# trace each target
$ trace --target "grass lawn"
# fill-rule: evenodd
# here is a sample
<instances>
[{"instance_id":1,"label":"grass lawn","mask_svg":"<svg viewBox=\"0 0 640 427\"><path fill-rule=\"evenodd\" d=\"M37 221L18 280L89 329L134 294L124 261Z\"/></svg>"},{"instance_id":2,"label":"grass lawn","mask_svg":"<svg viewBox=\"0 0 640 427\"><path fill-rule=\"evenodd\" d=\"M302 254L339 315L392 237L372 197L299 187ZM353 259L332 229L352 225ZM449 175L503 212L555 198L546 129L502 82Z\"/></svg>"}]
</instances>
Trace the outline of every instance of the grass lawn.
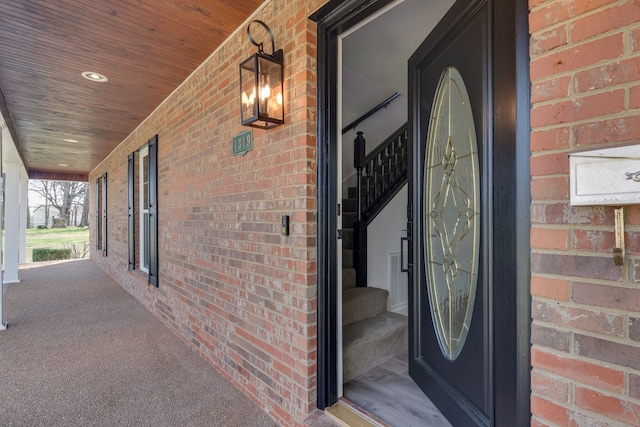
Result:
<instances>
[{"instance_id":1,"label":"grass lawn","mask_svg":"<svg viewBox=\"0 0 640 427\"><path fill-rule=\"evenodd\" d=\"M69 248L72 244L81 255L86 244L86 257L88 256L89 240L89 232L88 227L68 227L66 228L36 229L28 229L26 233L26 246L27 244L26 259L27 262L32 262L32 250L35 248L43 248L60 249ZM72 254L75 252L72 248Z\"/></svg>"}]
</instances>

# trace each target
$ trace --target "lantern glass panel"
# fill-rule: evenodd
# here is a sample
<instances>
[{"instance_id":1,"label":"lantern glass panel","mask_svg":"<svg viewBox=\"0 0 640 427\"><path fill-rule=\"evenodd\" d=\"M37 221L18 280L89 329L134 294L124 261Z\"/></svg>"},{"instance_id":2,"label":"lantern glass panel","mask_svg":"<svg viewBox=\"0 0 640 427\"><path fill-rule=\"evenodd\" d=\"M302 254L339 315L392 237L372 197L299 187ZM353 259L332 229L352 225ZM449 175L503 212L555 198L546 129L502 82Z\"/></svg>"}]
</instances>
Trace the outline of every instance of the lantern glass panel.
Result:
<instances>
[{"instance_id":1,"label":"lantern glass panel","mask_svg":"<svg viewBox=\"0 0 640 427\"><path fill-rule=\"evenodd\" d=\"M282 77L282 64L266 57L258 56L259 69L258 84L258 103L259 119L266 120L275 123L283 123L283 108Z\"/></svg>"},{"instance_id":2,"label":"lantern glass panel","mask_svg":"<svg viewBox=\"0 0 640 427\"><path fill-rule=\"evenodd\" d=\"M257 69L258 67L257 54L254 54L243 62L240 67L241 101L241 120L243 124L249 123L258 119L258 106L256 102L257 94Z\"/></svg>"}]
</instances>

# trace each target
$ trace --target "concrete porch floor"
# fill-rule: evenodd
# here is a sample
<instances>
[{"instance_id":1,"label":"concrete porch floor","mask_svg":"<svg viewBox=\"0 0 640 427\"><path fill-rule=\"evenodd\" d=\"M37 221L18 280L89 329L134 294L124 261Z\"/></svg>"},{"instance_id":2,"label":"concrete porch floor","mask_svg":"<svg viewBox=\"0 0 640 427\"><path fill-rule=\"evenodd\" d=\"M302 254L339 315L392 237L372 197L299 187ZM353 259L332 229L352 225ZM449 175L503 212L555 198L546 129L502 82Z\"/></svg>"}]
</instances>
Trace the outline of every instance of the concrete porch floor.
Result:
<instances>
[{"instance_id":1,"label":"concrete porch floor","mask_svg":"<svg viewBox=\"0 0 640 427\"><path fill-rule=\"evenodd\" d=\"M10 326L0 333L0 426L271 426L275 425L271 418L193 351L89 259L69 261L25 264L20 269L21 284L10 284L4 297L4 319Z\"/></svg>"}]
</instances>

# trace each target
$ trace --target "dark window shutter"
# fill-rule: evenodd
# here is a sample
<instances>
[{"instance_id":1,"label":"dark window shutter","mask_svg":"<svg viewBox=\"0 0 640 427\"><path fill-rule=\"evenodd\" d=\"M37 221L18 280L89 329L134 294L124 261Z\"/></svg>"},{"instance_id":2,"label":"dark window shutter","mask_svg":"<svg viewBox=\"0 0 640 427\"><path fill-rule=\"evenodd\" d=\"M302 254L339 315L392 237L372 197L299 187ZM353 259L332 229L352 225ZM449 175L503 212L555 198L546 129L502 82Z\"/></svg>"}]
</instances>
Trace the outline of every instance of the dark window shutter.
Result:
<instances>
[{"instance_id":1,"label":"dark window shutter","mask_svg":"<svg viewBox=\"0 0 640 427\"><path fill-rule=\"evenodd\" d=\"M102 231L100 219L101 218L100 205L101 194L100 181L99 177L96 181L95 192L95 232L96 240L95 238L96 251L101 249L102 238L101 233Z\"/></svg>"},{"instance_id":2,"label":"dark window shutter","mask_svg":"<svg viewBox=\"0 0 640 427\"><path fill-rule=\"evenodd\" d=\"M102 239L102 246L103 256L107 256L107 174L106 171L102 178Z\"/></svg>"},{"instance_id":3,"label":"dark window shutter","mask_svg":"<svg viewBox=\"0 0 640 427\"><path fill-rule=\"evenodd\" d=\"M135 167L134 153L130 153L128 157L128 180L127 184L128 188L128 270L135 270L135 193L134 186L135 172L134 165Z\"/></svg>"},{"instance_id":4,"label":"dark window shutter","mask_svg":"<svg viewBox=\"0 0 640 427\"><path fill-rule=\"evenodd\" d=\"M148 199L149 203L149 234L148 238L149 246L149 283L154 286L158 287L158 213L157 200L158 160L157 156L158 150L158 136L156 135L148 141L149 171L149 183L148 187L149 191Z\"/></svg>"}]
</instances>

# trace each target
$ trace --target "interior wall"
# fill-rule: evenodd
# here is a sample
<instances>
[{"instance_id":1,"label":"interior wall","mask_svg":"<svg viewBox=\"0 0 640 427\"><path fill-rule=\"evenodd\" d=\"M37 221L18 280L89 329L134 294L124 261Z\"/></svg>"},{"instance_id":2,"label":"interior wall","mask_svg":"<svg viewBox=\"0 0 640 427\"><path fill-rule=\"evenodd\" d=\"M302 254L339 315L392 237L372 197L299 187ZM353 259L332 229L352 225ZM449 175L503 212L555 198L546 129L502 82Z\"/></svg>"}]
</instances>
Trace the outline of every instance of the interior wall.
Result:
<instances>
[{"instance_id":1,"label":"interior wall","mask_svg":"<svg viewBox=\"0 0 640 427\"><path fill-rule=\"evenodd\" d=\"M390 259L391 255L400 253L401 245L400 238L406 236L408 192L407 185L405 185L379 215L369 224L367 240L367 253L368 257L367 272L368 286L385 289L391 292L395 290L391 288L391 275L397 273L391 269ZM409 314L407 305L391 307L391 297L389 301L389 310L405 315ZM406 245L404 260L407 260ZM406 277L407 273L401 273Z\"/></svg>"}]
</instances>

